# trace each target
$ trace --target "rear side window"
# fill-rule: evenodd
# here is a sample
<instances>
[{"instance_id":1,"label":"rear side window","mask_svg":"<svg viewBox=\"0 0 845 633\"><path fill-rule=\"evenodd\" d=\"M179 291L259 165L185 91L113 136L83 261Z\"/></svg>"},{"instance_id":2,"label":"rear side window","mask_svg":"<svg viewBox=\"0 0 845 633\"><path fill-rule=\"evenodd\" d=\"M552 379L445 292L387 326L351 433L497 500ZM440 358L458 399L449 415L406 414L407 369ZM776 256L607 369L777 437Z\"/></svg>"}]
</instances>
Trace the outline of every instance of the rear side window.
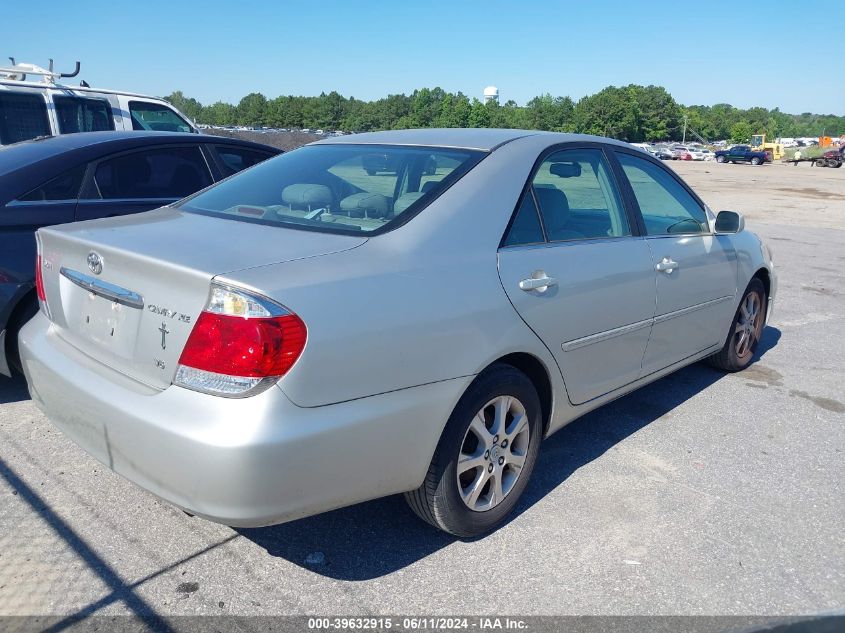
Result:
<instances>
[{"instance_id":1,"label":"rear side window","mask_svg":"<svg viewBox=\"0 0 845 633\"><path fill-rule=\"evenodd\" d=\"M198 147L173 147L152 149L134 152L101 162L96 168L95 182L102 199L176 199L184 197L209 185L212 181L208 168Z\"/></svg>"},{"instance_id":2,"label":"rear side window","mask_svg":"<svg viewBox=\"0 0 845 633\"><path fill-rule=\"evenodd\" d=\"M86 170L86 165L83 165L66 172L52 179L24 195L19 197L18 201L24 202L45 201L65 201L76 200L78 196Z\"/></svg>"},{"instance_id":3,"label":"rear side window","mask_svg":"<svg viewBox=\"0 0 845 633\"><path fill-rule=\"evenodd\" d=\"M228 176L259 163L269 158L271 154L254 150L232 146L218 145L214 148L220 161L221 165L224 170L224 175Z\"/></svg>"},{"instance_id":4,"label":"rear side window","mask_svg":"<svg viewBox=\"0 0 845 633\"><path fill-rule=\"evenodd\" d=\"M115 130L110 104L104 99L96 99L71 96L64 96L54 95L53 100L59 125L59 132L63 134L68 133Z\"/></svg>"},{"instance_id":5,"label":"rear side window","mask_svg":"<svg viewBox=\"0 0 845 633\"><path fill-rule=\"evenodd\" d=\"M628 236L630 230L619 195L612 180L603 152L597 149L576 149L556 152L542 162L533 180L533 187L549 242L558 241Z\"/></svg>"},{"instance_id":6,"label":"rear side window","mask_svg":"<svg viewBox=\"0 0 845 633\"><path fill-rule=\"evenodd\" d=\"M511 246L525 244L541 243L545 241L533 195L529 189L524 196L512 224L504 241L504 246Z\"/></svg>"},{"instance_id":7,"label":"rear side window","mask_svg":"<svg viewBox=\"0 0 845 633\"><path fill-rule=\"evenodd\" d=\"M648 235L656 235L709 232L705 211L685 189L664 168L649 161L624 153L616 153L632 188L641 212Z\"/></svg>"},{"instance_id":8,"label":"rear side window","mask_svg":"<svg viewBox=\"0 0 845 633\"><path fill-rule=\"evenodd\" d=\"M134 130L143 130L177 132L194 132L189 123L170 108L162 104L138 101L129 101L130 116Z\"/></svg>"},{"instance_id":9,"label":"rear side window","mask_svg":"<svg viewBox=\"0 0 845 633\"><path fill-rule=\"evenodd\" d=\"M45 99L40 94L31 94L0 92L0 144L10 144L38 137L51 135Z\"/></svg>"}]
</instances>

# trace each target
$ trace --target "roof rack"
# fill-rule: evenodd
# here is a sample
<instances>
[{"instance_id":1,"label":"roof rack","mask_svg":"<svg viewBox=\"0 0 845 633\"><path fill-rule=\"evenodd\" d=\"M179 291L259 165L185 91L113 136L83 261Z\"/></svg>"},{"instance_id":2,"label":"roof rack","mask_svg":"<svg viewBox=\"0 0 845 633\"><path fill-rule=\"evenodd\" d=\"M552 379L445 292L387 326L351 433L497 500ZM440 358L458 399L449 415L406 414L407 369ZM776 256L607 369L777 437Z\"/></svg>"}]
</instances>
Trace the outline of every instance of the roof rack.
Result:
<instances>
[{"instance_id":1,"label":"roof rack","mask_svg":"<svg viewBox=\"0 0 845 633\"><path fill-rule=\"evenodd\" d=\"M80 71L80 62L76 60L74 72L68 73L55 72L53 59L49 59L49 67L46 69L35 64L23 63L17 64L14 57L9 57L12 67L0 67L0 78L8 80L23 81L27 81L27 75L33 75L42 77L43 82L49 84L55 84L57 79L74 77L78 75Z\"/></svg>"}]
</instances>

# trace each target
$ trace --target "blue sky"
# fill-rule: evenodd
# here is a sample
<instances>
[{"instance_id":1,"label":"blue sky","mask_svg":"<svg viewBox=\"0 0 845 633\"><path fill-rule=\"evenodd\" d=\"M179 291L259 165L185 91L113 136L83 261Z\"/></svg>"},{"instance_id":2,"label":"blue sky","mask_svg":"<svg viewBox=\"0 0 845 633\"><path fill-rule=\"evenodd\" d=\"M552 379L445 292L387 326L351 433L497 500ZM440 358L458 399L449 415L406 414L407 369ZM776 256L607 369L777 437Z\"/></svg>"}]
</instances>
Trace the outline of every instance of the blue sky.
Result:
<instances>
[{"instance_id":1,"label":"blue sky","mask_svg":"<svg viewBox=\"0 0 845 633\"><path fill-rule=\"evenodd\" d=\"M521 104L543 92L579 98L609 85L661 84L683 105L728 102L739 107L780 107L781 111L845 114L845 2L769 2L708 0L704 2L622 1L591 2L471 0L315 1L192 0L121 3L77 0L5 3L0 31L0 55L45 65L50 56L63 68L82 60L82 77L92 85L164 96L177 89L206 103L237 100L246 93L313 95L333 90L365 100L434 85L478 97L487 84L498 85L502 100L513 99ZM811 50L827 40L834 52L822 55Z\"/></svg>"}]
</instances>

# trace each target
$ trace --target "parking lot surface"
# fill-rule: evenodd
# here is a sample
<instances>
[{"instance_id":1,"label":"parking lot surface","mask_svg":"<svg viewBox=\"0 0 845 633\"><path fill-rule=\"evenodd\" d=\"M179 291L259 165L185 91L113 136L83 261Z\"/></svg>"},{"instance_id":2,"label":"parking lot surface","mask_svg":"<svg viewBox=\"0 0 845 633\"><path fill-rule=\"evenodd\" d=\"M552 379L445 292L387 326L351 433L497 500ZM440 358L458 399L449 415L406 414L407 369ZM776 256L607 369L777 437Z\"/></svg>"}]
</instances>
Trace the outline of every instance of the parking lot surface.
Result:
<instances>
[{"instance_id":1,"label":"parking lot surface","mask_svg":"<svg viewBox=\"0 0 845 633\"><path fill-rule=\"evenodd\" d=\"M267 529L234 529L189 517L106 469L54 429L29 399L23 381L0 378L0 615L183 614L741 614L746 615L812 613L843 608L845 597L845 317L845 170L696 163L675 166L714 210L728 208L746 212L747 227L760 233L772 247L781 282L774 320L766 330L755 363L742 373L727 376L702 364L691 366L577 420L545 442L532 481L511 522L476 542L456 540L419 522L399 497L383 499Z\"/></svg>"}]
</instances>

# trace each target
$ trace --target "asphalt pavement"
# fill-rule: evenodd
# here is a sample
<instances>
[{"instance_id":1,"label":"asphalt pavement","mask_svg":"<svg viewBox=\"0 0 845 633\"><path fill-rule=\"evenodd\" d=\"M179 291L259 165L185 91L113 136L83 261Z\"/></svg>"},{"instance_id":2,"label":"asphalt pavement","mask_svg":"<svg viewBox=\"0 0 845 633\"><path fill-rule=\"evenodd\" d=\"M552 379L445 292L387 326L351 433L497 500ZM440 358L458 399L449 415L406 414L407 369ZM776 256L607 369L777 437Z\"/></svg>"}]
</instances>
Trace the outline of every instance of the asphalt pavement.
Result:
<instances>
[{"instance_id":1,"label":"asphalt pavement","mask_svg":"<svg viewBox=\"0 0 845 633\"><path fill-rule=\"evenodd\" d=\"M279 526L261 529L234 529L187 516L100 465L55 429L29 400L24 383L0 378L0 615L207 614L679 614L768 615L823 612L845 607L845 275L845 231L748 221L772 245L781 285L773 322L766 328L755 363L741 374L725 375L702 364L693 365L575 421L543 444L537 469L514 518L497 532L476 541L455 540L418 521L399 497L379 500Z\"/></svg>"}]
</instances>

